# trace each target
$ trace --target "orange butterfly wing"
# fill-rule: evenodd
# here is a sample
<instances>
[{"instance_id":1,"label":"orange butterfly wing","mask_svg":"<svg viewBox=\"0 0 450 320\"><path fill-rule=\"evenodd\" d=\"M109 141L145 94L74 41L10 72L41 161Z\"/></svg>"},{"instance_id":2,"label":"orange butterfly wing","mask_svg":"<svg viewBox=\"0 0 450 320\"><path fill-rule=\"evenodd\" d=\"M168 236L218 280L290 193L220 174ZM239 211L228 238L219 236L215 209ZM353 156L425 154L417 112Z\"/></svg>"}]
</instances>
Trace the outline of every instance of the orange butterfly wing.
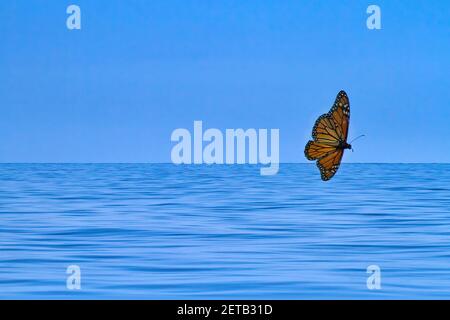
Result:
<instances>
[{"instance_id":1,"label":"orange butterfly wing","mask_svg":"<svg viewBox=\"0 0 450 320\"><path fill-rule=\"evenodd\" d=\"M326 181L332 178L337 171L340 165L344 149L337 147L347 142L350 114L350 108L348 96L344 91L340 91L337 96L335 102L329 112L320 116L317 120L313 128L312 136L314 140L310 140L305 147L305 155L308 160L317 160L317 165L321 173L322 180Z\"/></svg>"},{"instance_id":2,"label":"orange butterfly wing","mask_svg":"<svg viewBox=\"0 0 450 320\"><path fill-rule=\"evenodd\" d=\"M320 171L322 180L327 181L331 179L335 174L339 168L344 151L343 149L336 149L335 151L323 157L317 161L317 165Z\"/></svg>"}]
</instances>

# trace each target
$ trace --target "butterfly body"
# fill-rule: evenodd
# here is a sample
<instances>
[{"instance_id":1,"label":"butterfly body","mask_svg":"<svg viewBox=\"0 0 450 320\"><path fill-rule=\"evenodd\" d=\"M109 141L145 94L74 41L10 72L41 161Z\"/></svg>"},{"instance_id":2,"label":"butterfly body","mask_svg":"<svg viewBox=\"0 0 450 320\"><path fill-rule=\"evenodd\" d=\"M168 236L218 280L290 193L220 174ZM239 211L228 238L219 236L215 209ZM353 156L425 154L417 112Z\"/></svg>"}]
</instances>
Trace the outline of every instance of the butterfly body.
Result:
<instances>
[{"instance_id":1,"label":"butterfly body","mask_svg":"<svg viewBox=\"0 0 450 320\"><path fill-rule=\"evenodd\" d=\"M344 150L347 149L352 149L352 146L346 142L344 141L340 141L337 147L335 148Z\"/></svg>"},{"instance_id":2,"label":"butterfly body","mask_svg":"<svg viewBox=\"0 0 450 320\"><path fill-rule=\"evenodd\" d=\"M340 165L344 150L353 148L347 141L350 116L350 105L348 97L344 91L340 91L337 96L335 102L328 113L321 115L317 120L313 128L312 135L313 139L308 142L305 147L305 155L308 160L316 160L320 171L322 180L326 181L331 179L337 171Z\"/></svg>"}]
</instances>

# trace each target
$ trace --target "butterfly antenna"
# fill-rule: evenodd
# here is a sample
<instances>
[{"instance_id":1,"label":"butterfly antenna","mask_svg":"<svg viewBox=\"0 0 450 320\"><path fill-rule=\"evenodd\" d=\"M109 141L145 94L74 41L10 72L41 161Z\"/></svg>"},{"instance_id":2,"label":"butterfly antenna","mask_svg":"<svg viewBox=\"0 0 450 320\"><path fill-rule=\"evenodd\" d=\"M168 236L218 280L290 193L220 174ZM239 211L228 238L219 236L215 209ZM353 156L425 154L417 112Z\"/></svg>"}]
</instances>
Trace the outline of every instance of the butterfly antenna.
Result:
<instances>
[{"instance_id":1,"label":"butterfly antenna","mask_svg":"<svg viewBox=\"0 0 450 320\"><path fill-rule=\"evenodd\" d=\"M364 133L363 135L361 135L353 139L350 143L351 144L355 141L360 138L365 137Z\"/></svg>"}]
</instances>

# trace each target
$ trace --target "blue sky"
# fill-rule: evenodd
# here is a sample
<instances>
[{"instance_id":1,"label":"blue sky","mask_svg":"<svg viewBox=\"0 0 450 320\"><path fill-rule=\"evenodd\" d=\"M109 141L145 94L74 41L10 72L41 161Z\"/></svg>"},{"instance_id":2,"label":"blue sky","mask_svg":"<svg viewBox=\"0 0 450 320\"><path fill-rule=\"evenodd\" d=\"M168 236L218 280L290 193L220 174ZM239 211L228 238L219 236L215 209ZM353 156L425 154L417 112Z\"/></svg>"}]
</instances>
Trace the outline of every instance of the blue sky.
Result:
<instances>
[{"instance_id":1,"label":"blue sky","mask_svg":"<svg viewBox=\"0 0 450 320\"><path fill-rule=\"evenodd\" d=\"M350 97L352 112L350 138L364 133L366 137L354 143L355 152L345 154L345 162L450 162L450 1L444 1L201 1L145 1L93 0L68 1L21 0L0 2L0 162L170 162L171 132L177 128L192 128L193 120L202 120L206 128L280 128L280 158L282 162L306 162L302 152L315 119L329 109L338 91L344 88ZM82 13L82 30L69 31L66 27L66 7L71 4L80 5ZM366 9L369 4L379 4L382 14L382 30L368 30Z\"/></svg>"}]
</instances>

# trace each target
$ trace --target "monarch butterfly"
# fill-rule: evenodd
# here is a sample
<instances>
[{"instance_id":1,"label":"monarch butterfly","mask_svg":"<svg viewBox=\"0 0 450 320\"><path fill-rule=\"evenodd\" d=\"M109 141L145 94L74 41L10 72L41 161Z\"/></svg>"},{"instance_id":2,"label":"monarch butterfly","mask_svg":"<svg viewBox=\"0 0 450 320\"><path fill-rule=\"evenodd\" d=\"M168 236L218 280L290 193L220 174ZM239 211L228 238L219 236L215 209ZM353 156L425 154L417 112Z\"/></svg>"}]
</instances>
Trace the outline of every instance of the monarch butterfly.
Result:
<instances>
[{"instance_id":1,"label":"monarch butterfly","mask_svg":"<svg viewBox=\"0 0 450 320\"><path fill-rule=\"evenodd\" d=\"M320 171L322 181L328 181L333 177L339 168L343 154L345 149L352 149L351 144L347 143L350 115L350 105L348 97L345 91L340 91L337 96L335 102L328 113L321 115L316 121L312 131L313 140L308 141L305 147L305 155L308 160L317 160L317 165Z\"/></svg>"}]
</instances>

